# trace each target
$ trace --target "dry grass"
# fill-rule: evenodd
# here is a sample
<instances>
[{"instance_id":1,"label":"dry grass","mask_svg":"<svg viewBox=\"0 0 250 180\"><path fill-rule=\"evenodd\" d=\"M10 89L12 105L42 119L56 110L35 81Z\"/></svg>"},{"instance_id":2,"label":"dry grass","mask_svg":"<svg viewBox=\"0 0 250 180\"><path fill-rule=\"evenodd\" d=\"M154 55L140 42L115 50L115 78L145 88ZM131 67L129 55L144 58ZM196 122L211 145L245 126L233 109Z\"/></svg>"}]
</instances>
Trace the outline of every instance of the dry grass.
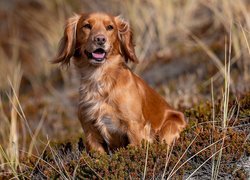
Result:
<instances>
[{"instance_id":1,"label":"dry grass","mask_svg":"<svg viewBox=\"0 0 250 180\"><path fill-rule=\"evenodd\" d=\"M17 176L16 170L19 165L19 147L20 149L19 138L20 134L18 128L18 103L19 103L17 98L19 90L21 78L22 78L22 73L20 67L21 66L17 66L16 70L14 73L12 81L10 79L9 82L12 90L11 94L8 94L8 97L11 104L10 118L9 120L3 110L2 101L1 104L1 112L2 112L1 116L3 117L2 122L2 132L1 136L2 142L0 146L0 155L1 163L7 163L2 165L1 164L2 168L7 167L5 166L10 167L11 170L14 175Z\"/></svg>"},{"instance_id":2,"label":"dry grass","mask_svg":"<svg viewBox=\"0 0 250 180\"><path fill-rule=\"evenodd\" d=\"M90 3L86 0L68 1L64 0L56 1L17 1L0 3L0 32L1 36L0 45L0 140L1 147L0 154L0 169L8 170L17 178L22 168L20 161L23 157L40 157L36 164L40 162L44 148L49 147L56 164L56 172L67 172L53 148L49 142L63 142L67 139L73 139L81 135L82 131L76 117L78 80L72 67L67 70L57 68L48 61L56 54L57 45L63 30L65 19L71 16L73 12L90 11L105 11L116 15L120 14L130 21L135 33L136 50L141 63L132 69L152 85L175 107L183 110L205 101L209 101L212 93L212 117L211 121L214 129L219 126L226 131L221 132L226 134L231 117L235 113L235 109L229 109L229 102L232 97L238 97L250 90L250 49L249 45L250 35L250 3L246 0L233 1L233 0L212 1L187 0L189 1L176 0L164 1L134 0L120 1L116 0L100 1L94 1ZM213 154L190 175L190 179L207 161L212 161L212 179L217 179L224 146L213 145ZM146 155L143 180L147 176L148 149ZM215 103L221 100L221 108L219 112L214 111ZM167 177L171 178L180 166L176 165ZM65 179L75 179L71 174L60 174ZM171 159L169 154L166 161L165 171ZM218 122L217 115L222 115ZM209 89L212 80L212 90ZM209 138L213 139L213 132ZM211 141L211 145L215 143Z\"/></svg>"}]
</instances>

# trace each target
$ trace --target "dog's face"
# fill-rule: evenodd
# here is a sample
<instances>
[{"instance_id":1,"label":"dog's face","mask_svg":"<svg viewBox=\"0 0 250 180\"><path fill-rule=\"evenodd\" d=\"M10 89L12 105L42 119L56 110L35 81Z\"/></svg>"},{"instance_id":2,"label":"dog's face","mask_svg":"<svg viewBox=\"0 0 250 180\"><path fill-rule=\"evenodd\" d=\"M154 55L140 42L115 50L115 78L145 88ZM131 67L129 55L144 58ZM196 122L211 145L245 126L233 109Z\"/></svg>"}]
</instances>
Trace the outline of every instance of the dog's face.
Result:
<instances>
[{"instance_id":1,"label":"dog's face","mask_svg":"<svg viewBox=\"0 0 250 180\"><path fill-rule=\"evenodd\" d=\"M105 14L101 16L98 14L92 14L85 17L83 16L80 18L77 26L76 39L77 39L76 46L76 51L80 51L80 53L85 55L89 62L93 64L100 64L104 63L106 59L110 56L114 54L117 54L118 52L116 47L119 47L118 36L118 31L116 23L114 18Z\"/></svg>"},{"instance_id":2,"label":"dog's face","mask_svg":"<svg viewBox=\"0 0 250 180\"><path fill-rule=\"evenodd\" d=\"M129 59L134 62L138 61L136 57L134 47L132 41L132 33L128 23L122 20L119 16L115 17L104 13L91 13L89 14L76 15L73 17L68 19L65 29L63 38L61 39L61 43L58 54L54 61L56 63L60 62L64 64L69 64L70 60L72 56L80 60L84 60L88 61L91 65L98 66L113 58L112 56L120 54L126 61Z\"/></svg>"}]
</instances>

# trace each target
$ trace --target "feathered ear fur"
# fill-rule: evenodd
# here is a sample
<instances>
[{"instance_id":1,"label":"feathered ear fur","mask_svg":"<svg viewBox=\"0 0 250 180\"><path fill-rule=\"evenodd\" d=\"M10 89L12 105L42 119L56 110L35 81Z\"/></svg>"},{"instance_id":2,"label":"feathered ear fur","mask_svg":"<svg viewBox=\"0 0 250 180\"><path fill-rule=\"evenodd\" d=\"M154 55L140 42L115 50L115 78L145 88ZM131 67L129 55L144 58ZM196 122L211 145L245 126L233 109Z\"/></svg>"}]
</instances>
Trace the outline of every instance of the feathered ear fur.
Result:
<instances>
[{"instance_id":1,"label":"feathered ear fur","mask_svg":"<svg viewBox=\"0 0 250 180\"><path fill-rule=\"evenodd\" d=\"M77 24L80 18L80 15L77 15L77 14L72 17L68 19L65 27L64 34L60 41L59 46L58 53L56 57L52 60L52 63L60 63L64 65L68 65L70 62L70 58L74 55L76 40L76 32Z\"/></svg>"},{"instance_id":2,"label":"feathered ear fur","mask_svg":"<svg viewBox=\"0 0 250 180\"><path fill-rule=\"evenodd\" d=\"M139 62L136 56L133 41L133 34L131 29L129 23L124 20L119 16L116 16L115 19L116 25L117 23L118 31L118 36L120 43L121 48L121 52L124 57L126 62L128 61L128 59L135 63L137 63Z\"/></svg>"}]
</instances>

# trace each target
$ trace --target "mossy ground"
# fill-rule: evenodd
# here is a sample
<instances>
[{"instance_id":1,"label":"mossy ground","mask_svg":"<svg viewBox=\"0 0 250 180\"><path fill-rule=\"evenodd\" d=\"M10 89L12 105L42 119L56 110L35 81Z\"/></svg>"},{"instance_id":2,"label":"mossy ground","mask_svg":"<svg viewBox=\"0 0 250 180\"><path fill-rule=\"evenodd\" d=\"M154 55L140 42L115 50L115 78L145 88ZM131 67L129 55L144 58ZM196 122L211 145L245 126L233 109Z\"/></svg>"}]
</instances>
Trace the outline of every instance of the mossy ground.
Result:
<instances>
[{"instance_id":1,"label":"mossy ground","mask_svg":"<svg viewBox=\"0 0 250 180\"><path fill-rule=\"evenodd\" d=\"M166 178L170 176L174 179L181 179L186 178L193 172L203 163L207 161L204 165L197 170L193 177L207 179L211 178L213 163L216 165L220 149L223 148L218 179L246 179L250 177L242 162L250 156L250 145L249 141L250 125L250 93L248 93L236 103L236 101L230 101L230 109L240 106L238 110L231 113L227 128L223 130L220 125L221 120L220 107L219 103L213 108L211 103L200 104L191 109L185 110L185 114L189 121L188 126L172 147L156 142L148 145L148 156L146 159L147 147L147 143L143 142L141 147L130 147L119 149L111 155L105 154L100 154L96 152L86 153L82 137L78 141L52 145L54 146L46 149L43 153L40 160L35 157L22 159L22 163L26 165L27 169L22 169L23 174L20 176L27 177L31 177L37 179L45 179L49 177L53 179L74 177L78 179L143 179L145 173L146 179L161 179L164 173ZM212 118L212 109L214 109L216 114L214 124ZM146 170L144 170L146 161L147 161ZM212 154L217 153L212 159Z\"/></svg>"}]
</instances>

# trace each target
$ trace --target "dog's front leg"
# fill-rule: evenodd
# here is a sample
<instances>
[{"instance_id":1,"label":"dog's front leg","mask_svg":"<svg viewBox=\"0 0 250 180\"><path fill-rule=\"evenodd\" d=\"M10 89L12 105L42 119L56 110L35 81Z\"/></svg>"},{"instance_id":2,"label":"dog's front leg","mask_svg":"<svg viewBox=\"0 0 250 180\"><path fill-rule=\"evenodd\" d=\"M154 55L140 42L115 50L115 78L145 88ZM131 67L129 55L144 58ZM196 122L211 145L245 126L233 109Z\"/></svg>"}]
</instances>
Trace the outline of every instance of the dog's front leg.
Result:
<instances>
[{"instance_id":1,"label":"dog's front leg","mask_svg":"<svg viewBox=\"0 0 250 180\"><path fill-rule=\"evenodd\" d=\"M138 123L134 122L130 127L127 133L129 141L129 144L133 146L137 146L139 145L140 147L141 143L141 142L144 138L145 140L145 138L141 132L142 132L142 128Z\"/></svg>"},{"instance_id":2,"label":"dog's front leg","mask_svg":"<svg viewBox=\"0 0 250 180\"><path fill-rule=\"evenodd\" d=\"M86 149L88 153L91 150L98 151L102 153L106 152L105 151L105 150L104 146L105 142L101 135L100 134L97 130L89 129L84 129L85 134L86 138Z\"/></svg>"}]
</instances>

